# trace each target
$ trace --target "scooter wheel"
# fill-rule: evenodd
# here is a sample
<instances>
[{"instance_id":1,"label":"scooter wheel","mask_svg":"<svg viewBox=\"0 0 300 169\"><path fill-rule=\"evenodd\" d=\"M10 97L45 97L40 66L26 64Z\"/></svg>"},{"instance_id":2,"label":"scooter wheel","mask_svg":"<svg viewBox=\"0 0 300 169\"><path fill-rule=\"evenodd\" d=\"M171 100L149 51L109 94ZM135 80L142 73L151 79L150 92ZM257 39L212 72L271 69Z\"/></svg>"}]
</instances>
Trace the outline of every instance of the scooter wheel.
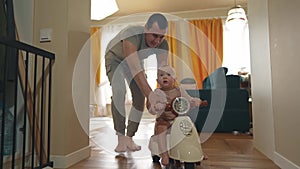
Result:
<instances>
[{"instance_id":1,"label":"scooter wheel","mask_svg":"<svg viewBox=\"0 0 300 169\"><path fill-rule=\"evenodd\" d=\"M185 162L184 163L184 168L187 169L195 169L195 163Z\"/></svg>"},{"instance_id":2,"label":"scooter wheel","mask_svg":"<svg viewBox=\"0 0 300 169\"><path fill-rule=\"evenodd\" d=\"M165 168L166 169L177 169L177 166L176 168L174 163L176 162L174 160L170 158L169 163Z\"/></svg>"},{"instance_id":3,"label":"scooter wheel","mask_svg":"<svg viewBox=\"0 0 300 169\"><path fill-rule=\"evenodd\" d=\"M181 168L181 162L179 160L175 160L171 158L169 160L169 164L167 165L165 169L177 169Z\"/></svg>"},{"instance_id":4,"label":"scooter wheel","mask_svg":"<svg viewBox=\"0 0 300 169\"><path fill-rule=\"evenodd\" d=\"M201 164L200 160L199 162L196 162L196 166L200 166Z\"/></svg>"},{"instance_id":5,"label":"scooter wheel","mask_svg":"<svg viewBox=\"0 0 300 169\"><path fill-rule=\"evenodd\" d=\"M160 157L156 155L153 155L152 158L153 163L160 163Z\"/></svg>"}]
</instances>

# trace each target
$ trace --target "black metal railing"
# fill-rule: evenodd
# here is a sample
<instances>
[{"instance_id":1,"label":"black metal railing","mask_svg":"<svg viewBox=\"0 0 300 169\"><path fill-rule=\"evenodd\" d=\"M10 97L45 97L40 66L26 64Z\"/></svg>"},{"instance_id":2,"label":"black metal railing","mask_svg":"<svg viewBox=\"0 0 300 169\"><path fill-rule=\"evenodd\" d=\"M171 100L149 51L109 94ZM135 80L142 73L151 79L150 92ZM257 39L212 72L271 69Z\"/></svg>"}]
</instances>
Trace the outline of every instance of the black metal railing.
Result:
<instances>
[{"instance_id":1,"label":"black metal railing","mask_svg":"<svg viewBox=\"0 0 300 169\"><path fill-rule=\"evenodd\" d=\"M11 40L5 37L0 37L0 48L2 51L2 63L0 69L0 115L0 169L5 168L36 168L53 167L53 163L50 159L50 150L51 100L52 66L55 59L55 54L15 40ZM12 64L11 60L17 62ZM15 56L15 60L10 58Z\"/></svg>"}]
</instances>

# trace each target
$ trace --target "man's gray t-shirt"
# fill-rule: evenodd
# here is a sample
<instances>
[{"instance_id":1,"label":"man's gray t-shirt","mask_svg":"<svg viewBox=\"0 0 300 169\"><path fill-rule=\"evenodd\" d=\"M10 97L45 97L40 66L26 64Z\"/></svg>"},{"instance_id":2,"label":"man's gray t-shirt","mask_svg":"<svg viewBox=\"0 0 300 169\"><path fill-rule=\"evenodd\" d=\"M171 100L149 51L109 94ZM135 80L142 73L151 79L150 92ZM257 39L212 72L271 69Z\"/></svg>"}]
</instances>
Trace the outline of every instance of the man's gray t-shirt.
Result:
<instances>
[{"instance_id":1,"label":"man's gray t-shirt","mask_svg":"<svg viewBox=\"0 0 300 169\"><path fill-rule=\"evenodd\" d=\"M159 55L160 53L164 52L168 52L169 50L168 42L164 39L162 43L156 48L149 48L146 43L145 40L144 31L144 27L142 26L128 26L117 34L110 42L107 47L105 54L106 65L107 65L112 61L121 63L124 59L125 57L123 53L123 49L122 44L124 39L128 40L129 41L134 44L137 48L139 57L141 61L145 59L149 56L153 54Z\"/></svg>"}]
</instances>

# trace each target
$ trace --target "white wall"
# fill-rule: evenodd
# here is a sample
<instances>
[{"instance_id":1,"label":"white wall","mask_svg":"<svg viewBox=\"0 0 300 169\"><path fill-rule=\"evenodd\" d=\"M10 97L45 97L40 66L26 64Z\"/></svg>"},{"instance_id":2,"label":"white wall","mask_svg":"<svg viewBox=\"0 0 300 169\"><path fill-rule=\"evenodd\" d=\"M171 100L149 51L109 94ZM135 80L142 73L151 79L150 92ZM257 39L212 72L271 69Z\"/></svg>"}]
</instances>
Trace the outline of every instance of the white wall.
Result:
<instances>
[{"instance_id":1,"label":"white wall","mask_svg":"<svg viewBox=\"0 0 300 169\"><path fill-rule=\"evenodd\" d=\"M295 169L300 168L300 147L299 149L300 136L297 130L300 120L298 97L300 93L300 89L294 85L300 83L299 74L300 70L299 65L300 61L299 54L299 45L297 45L300 40L299 29L300 31L300 24L297 22L300 15L298 8L300 4L300 0L250 0L248 3L248 10L250 30L251 58L253 105L254 139L254 144L256 148L267 156L283 169Z\"/></svg>"},{"instance_id":2,"label":"white wall","mask_svg":"<svg viewBox=\"0 0 300 169\"><path fill-rule=\"evenodd\" d=\"M34 2L34 30L33 37L34 45L43 49L47 50L56 54L56 59L53 68L52 102L51 146L51 156L54 161L54 168L66 168L75 163L88 157L90 152L89 141L89 133L84 129L88 129L89 103L89 68L90 58L89 53L85 55L86 60L84 60L85 65L81 67L83 71L80 72L81 81L74 82L73 79L77 69L77 61L81 53L83 47L89 39L89 1L73 0L38 0ZM44 28L52 28L52 41L47 43L39 43L39 31ZM75 96L80 95L81 103L74 102L73 86L77 86ZM80 106L80 110L76 109Z\"/></svg>"},{"instance_id":3,"label":"white wall","mask_svg":"<svg viewBox=\"0 0 300 169\"><path fill-rule=\"evenodd\" d=\"M20 41L31 44L32 43L33 33L33 13L34 15L33 9L34 5L33 4L33 0L15 0L13 1L14 5L14 12L16 24L16 28L20 39Z\"/></svg>"},{"instance_id":4,"label":"white wall","mask_svg":"<svg viewBox=\"0 0 300 169\"><path fill-rule=\"evenodd\" d=\"M272 155L275 149L274 144L274 129L273 118L272 95L271 72L270 57L269 36L269 32L267 4L267 0L256 0L248 2L249 30L250 28L250 47L252 78L251 76L252 98L253 102L252 105L253 121L254 143L256 147L266 154L269 158L273 159Z\"/></svg>"},{"instance_id":5,"label":"white wall","mask_svg":"<svg viewBox=\"0 0 300 169\"><path fill-rule=\"evenodd\" d=\"M268 0L269 8L270 40L271 63L273 94L273 98L275 141L275 162L278 162L287 159L291 162L298 165L300 169L300 135L298 133L297 129L300 122L299 103L298 99L300 92L300 88L296 85L300 83L299 75L300 69L299 65L300 61L299 53L300 29L300 25L299 20L300 12L299 8L300 4L300 0L289 0L285 1L279 0ZM281 168L287 168L285 165Z\"/></svg>"}]
</instances>

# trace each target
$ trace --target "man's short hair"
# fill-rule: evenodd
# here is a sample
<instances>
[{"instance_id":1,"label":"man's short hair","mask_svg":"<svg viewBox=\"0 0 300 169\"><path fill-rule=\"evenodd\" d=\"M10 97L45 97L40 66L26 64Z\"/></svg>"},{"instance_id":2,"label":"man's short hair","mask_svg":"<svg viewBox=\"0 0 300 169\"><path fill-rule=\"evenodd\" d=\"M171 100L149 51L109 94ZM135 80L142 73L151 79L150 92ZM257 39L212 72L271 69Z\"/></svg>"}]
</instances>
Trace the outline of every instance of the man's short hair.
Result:
<instances>
[{"instance_id":1,"label":"man's short hair","mask_svg":"<svg viewBox=\"0 0 300 169\"><path fill-rule=\"evenodd\" d=\"M159 13L155 13L151 15L148 20L146 24L148 28L151 28L153 24L153 23L157 22L159 26L160 29L166 29L168 26L168 22L165 16Z\"/></svg>"}]
</instances>

